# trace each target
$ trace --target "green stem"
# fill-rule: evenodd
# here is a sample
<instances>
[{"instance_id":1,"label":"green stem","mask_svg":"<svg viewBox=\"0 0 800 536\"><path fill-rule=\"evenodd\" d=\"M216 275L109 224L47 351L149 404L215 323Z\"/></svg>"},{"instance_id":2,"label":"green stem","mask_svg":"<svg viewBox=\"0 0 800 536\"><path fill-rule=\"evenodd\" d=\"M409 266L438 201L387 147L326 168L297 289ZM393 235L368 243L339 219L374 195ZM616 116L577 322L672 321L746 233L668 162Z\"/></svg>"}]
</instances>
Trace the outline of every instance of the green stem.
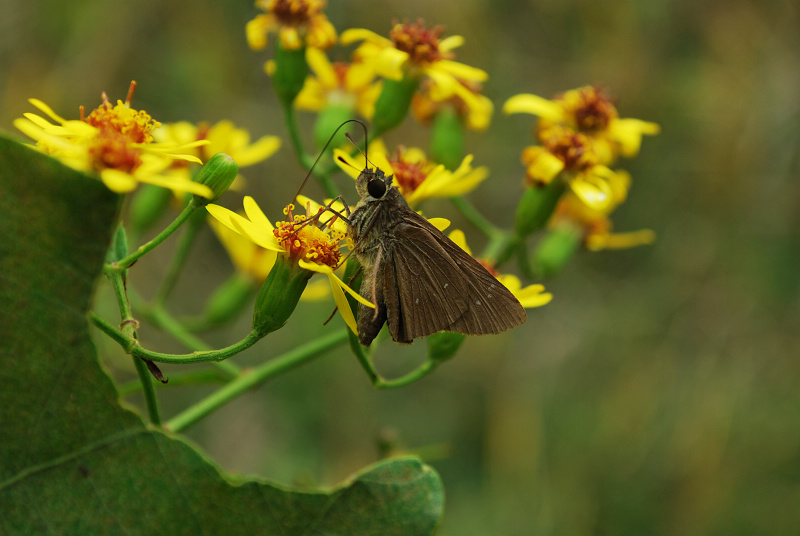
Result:
<instances>
[{"instance_id":1,"label":"green stem","mask_svg":"<svg viewBox=\"0 0 800 536\"><path fill-rule=\"evenodd\" d=\"M196 351L189 354L166 354L147 350L140 346L136 345L131 349L131 353L135 356L152 361L176 364L189 364L225 360L245 350L255 344L261 337L252 331L242 340L232 345L218 350L200 351Z\"/></svg>"},{"instance_id":2,"label":"green stem","mask_svg":"<svg viewBox=\"0 0 800 536\"><path fill-rule=\"evenodd\" d=\"M170 375L169 384L152 384L156 387L170 387L225 382L228 378L222 377L217 371L209 369L200 370L183 373L174 373ZM142 388L142 383L137 380L128 382L117 387L119 394L123 396L139 392Z\"/></svg>"},{"instance_id":3,"label":"green stem","mask_svg":"<svg viewBox=\"0 0 800 536\"><path fill-rule=\"evenodd\" d=\"M507 262L520 247L523 243L522 238L516 233L505 233L501 236L499 236L497 240L493 240L487 247L485 258L490 259L496 268Z\"/></svg>"},{"instance_id":4,"label":"green stem","mask_svg":"<svg viewBox=\"0 0 800 536\"><path fill-rule=\"evenodd\" d=\"M188 221L185 229L180 237L172 259L158 292L153 300L153 305L158 306L164 304L175 285L185 263L192 246L202 226L205 222L205 211L195 212Z\"/></svg>"},{"instance_id":5,"label":"green stem","mask_svg":"<svg viewBox=\"0 0 800 536\"><path fill-rule=\"evenodd\" d=\"M90 313L89 318L93 324L118 343L126 352L143 359L153 361L177 364L189 364L214 361L222 361L248 348L257 342L260 338L252 332L241 341L222 349L206 351L196 351L190 354L177 355L160 353L147 350L140 346L138 340L125 334L99 317L94 313Z\"/></svg>"},{"instance_id":6,"label":"green stem","mask_svg":"<svg viewBox=\"0 0 800 536\"><path fill-rule=\"evenodd\" d=\"M451 202L460 213L474 226L484 234L489 237L494 237L505 233L492 223L479 212L468 200L461 196L449 198Z\"/></svg>"},{"instance_id":7,"label":"green stem","mask_svg":"<svg viewBox=\"0 0 800 536\"><path fill-rule=\"evenodd\" d=\"M389 389L401 387L408 385L419 380L434 370L441 361L428 360L414 370L396 379L388 380L382 377L375 368L369 356L365 353L363 348L358 341L357 336L348 330L351 348L357 359L367 374L370 381L375 388L382 389Z\"/></svg>"},{"instance_id":8,"label":"green stem","mask_svg":"<svg viewBox=\"0 0 800 536\"><path fill-rule=\"evenodd\" d=\"M300 165L303 169L310 170L315 166L315 158L306 152L300 134L296 119L295 109L290 105L283 106L284 117L290 140ZM330 170L313 173L325 191L326 196L333 198L339 195L338 190L330 179Z\"/></svg>"},{"instance_id":9,"label":"green stem","mask_svg":"<svg viewBox=\"0 0 800 536\"><path fill-rule=\"evenodd\" d=\"M161 305L156 305L148 307L143 304L137 307L137 309L143 317L155 326L165 331L186 347L194 351L210 351L211 347L193 334L167 311ZM231 379L236 377L241 371L239 367L231 363L225 362L213 362L211 363L225 379ZM132 290L130 293L131 297L135 302L141 300Z\"/></svg>"},{"instance_id":10,"label":"green stem","mask_svg":"<svg viewBox=\"0 0 800 536\"><path fill-rule=\"evenodd\" d=\"M151 375L145 363L137 357L133 356L133 361L139 378L139 382L142 388L150 422L158 427L161 423L161 419L154 387Z\"/></svg>"},{"instance_id":11,"label":"green stem","mask_svg":"<svg viewBox=\"0 0 800 536\"><path fill-rule=\"evenodd\" d=\"M294 349L263 364L251 370L243 372L238 378L230 382L213 394L171 419L165 424L165 428L175 432L180 432L204 417L250 389L259 385L272 378L309 361L346 340L346 334L342 329Z\"/></svg>"},{"instance_id":12,"label":"green stem","mask_svg":"<svg viewBox=\"0 0 800 536\"><path fill-rule=\"evenodd\" d=\"M177 218L166 228L154 238L141 246L135 251L126 257L113 263L106 265L106 269L121 271L129 267L138 259L159 245L180 227L197 209L202 207L196 203L194 196Z\"/></svg>"}]
</instances>

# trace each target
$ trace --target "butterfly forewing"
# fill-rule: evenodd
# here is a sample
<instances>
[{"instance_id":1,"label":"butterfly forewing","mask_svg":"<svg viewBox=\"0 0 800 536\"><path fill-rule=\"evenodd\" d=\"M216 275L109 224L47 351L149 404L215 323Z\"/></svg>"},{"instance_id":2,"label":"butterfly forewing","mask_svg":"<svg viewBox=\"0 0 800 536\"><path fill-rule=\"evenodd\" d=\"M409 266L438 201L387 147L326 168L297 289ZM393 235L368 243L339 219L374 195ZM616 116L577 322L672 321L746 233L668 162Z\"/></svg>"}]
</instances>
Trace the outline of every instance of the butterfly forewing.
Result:
<instances>
[{"instance_id":1,"label":"butterfly forewing","mask_svg":"<svg viewBox=\"0 0 800 536\"><path fill-rule=\"evenodd\" d=\"M461 317L469 305L467 300L469 289L456 263L433 237L430 230L416 221L400 223L395 229L396 240L393 246L392 257L390 261L394 270L394 280L403 282L402 287L398 286L401 332L405 338L412 339L429 335L446 329ZM440 232L431 226L436 233ZM387 277L387 284L391 283ZM414 213L417 218L422 219Z\"/></svg>"},{"instance_id":2,"label":"butterfly forewing","mask_svg":"<svg viewBox=\"0 0 800 536\"><path fill-rule=\"evenodd\" d=\"M411 210L403 208L411 214L404 215L404 223L395 229L394 266L397 279L407 282L410 292L400 291L400 315L408 337L412 339L444 330L476 335L500 333L524 323L527 316L517 299L490 273L477 261L423 218Z\"/></svg>"}]
</instances>

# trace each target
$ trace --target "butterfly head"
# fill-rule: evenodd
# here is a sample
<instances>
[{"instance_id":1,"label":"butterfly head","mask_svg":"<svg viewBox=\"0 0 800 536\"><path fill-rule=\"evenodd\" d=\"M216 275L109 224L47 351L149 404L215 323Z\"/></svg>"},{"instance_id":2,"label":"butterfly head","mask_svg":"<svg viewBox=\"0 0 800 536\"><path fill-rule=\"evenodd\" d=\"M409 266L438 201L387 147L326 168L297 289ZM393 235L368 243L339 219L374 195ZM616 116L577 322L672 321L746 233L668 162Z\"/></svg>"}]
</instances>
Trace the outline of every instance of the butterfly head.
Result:
<instances>
[{"instance_id":1,"label":"butterfly head","mask_svg":"<svg viewBox=\"0 0 800 536\"><path fill-rule=\"evenodd\" d=\"M356 182L356 189L361 199L367 201L377 201L386 197L389 192L395 189L392 185L392 175L386 176L384 172L377 167L373 170L367 166L360 174Z\"/></svg>"}]
</instances>

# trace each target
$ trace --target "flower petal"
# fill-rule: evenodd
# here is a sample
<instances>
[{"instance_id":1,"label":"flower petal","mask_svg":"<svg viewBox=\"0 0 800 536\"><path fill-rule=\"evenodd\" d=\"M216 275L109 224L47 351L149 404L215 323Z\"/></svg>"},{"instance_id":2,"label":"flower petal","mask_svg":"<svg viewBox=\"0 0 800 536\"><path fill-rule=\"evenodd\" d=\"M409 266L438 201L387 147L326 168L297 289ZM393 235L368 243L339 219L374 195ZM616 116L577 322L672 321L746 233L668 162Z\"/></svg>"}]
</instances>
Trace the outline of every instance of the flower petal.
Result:
<instances>
[{"instance_id":1,"label":"flower petal","mask_svg":"<svg viewBox=\"0 0 800 536\"><path fill-rule=\"evenodd\" d=\"M565 115L562 106L554 102L532 94L521 94L510 97L503 106L503 114L524 113L529 113L552 121L561 122L565 121Z\"/></svg>"},{"instance_id":2,"label":"flower petal","mask_svg":"<svg viewBox=\"0 0 800 536\"><path fill-rule=\"evenodd\" d=\"M243 200L243 206L247 216L251 222L270 231L274 230L274 227L255 201L251 196L245 196Z\"/></svg>"}]
</instances>

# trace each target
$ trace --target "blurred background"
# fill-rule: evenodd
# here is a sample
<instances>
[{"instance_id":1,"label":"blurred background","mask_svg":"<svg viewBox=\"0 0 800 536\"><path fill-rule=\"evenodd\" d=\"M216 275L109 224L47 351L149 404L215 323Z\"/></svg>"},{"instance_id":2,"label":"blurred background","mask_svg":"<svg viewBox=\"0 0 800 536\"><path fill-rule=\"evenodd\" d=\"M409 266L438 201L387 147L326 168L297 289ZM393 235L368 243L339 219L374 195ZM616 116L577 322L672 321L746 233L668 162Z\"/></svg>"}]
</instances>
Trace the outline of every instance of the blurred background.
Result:
<instances>
[{"instance_id":1,"label":"blurred background","mask_svg":"<svg viewBox=\"0 0 800 536\"><path fill-rule=\"evenodd\" d=\"M563 274L544 282L555 297L551 305L530 311L528 324L502 336L468 339L457 356L421 382L396 391L375 391L347 348L341 348L246 395L186 432L224 470L293 485L332 485L378 458L378 439L390 436L406 448L424 453L443 478L448 496L442 535L481 534L523 535L800 534L800 176L800 4L791 1L701 0L646 1L464 0L457 2L355 0L331 3L326 13L338 31L359 26L386 35L393 20L423 18L467 39L456 59L489 72L486 90L498 110L509 96L525 92L546 96L588 84L601 84L616 100L621 115L660 123L661 135L645 138L639 157L619 164L634 177L629 199L613 216L616 231L652 228L659 237L654 245L620 252L579 253ZM252 52L245 43L244 24L258 13L249 1L0 0L0 130L13 133L12 120L33 109L26 99L39 97L64 116L77 117L78 105L97 106L101 90L123 100L131 79L139 82L133 104L163 122L230 119L256 136L287 133L263 66L272 51ZM488 131L467 136L467 150L493 173L469 198L494 221L508 227L524 176L518 153L529 143L533 116L496 114ZM169 308L177 314L198 313L207 295L234 270L224 251L209 231L202 234ZM278 215L304 176L286 143L275 157L244 171L252 194L268 214ZM341 323L321 327L333 305L303 303L285 328L235 359L240 364L257 364ZM407 348L384 343L378 352L377 365L388 376L409 370L424 357L425 342ZM170 259L170 242L133 268L130 282L151 297ZM214 390L209 386L159 390L166 417ZM96 339L111 375L123 381L133 378L130 362L112 343ZM250 328L247 312L229 328L208 333L204 340L219 348L240 339ZM386 141L426 147L429 132L409 118ZM451 217L478 251L481 237L445 202L426 205L426 213ZM147 347L168 353L185 349L146 325L140 335ZM108 319L114 315L101 283L97 306ZM239 209L242 194L230 193L220 202ZM340 188L355 202L348 178L339 177ZM313 115L300 114L308 141ZM321 197L321 189L311 184L307 195Z\"/></svg>"}]
</instances>

